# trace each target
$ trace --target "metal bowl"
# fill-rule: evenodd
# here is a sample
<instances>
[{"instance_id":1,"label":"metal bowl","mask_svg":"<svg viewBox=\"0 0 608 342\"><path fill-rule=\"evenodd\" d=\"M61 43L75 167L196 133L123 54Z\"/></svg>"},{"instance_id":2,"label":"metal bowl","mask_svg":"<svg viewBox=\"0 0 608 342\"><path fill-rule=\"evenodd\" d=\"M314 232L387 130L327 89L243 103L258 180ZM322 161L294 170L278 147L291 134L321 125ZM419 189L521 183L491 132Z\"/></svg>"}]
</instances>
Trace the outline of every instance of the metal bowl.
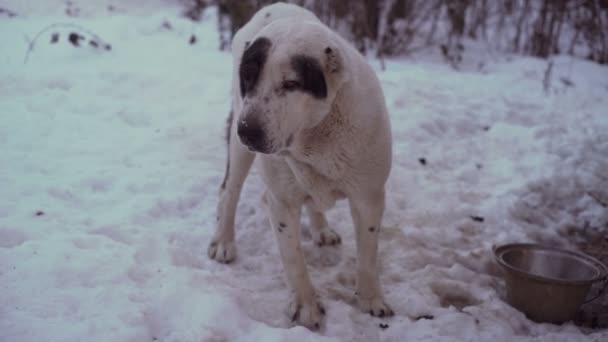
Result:
<instances>
[{"instance_id":1,"label":"metal bowl","mask_svg":"<svg viewBox=\"0 0 608 342\"><path fill-rule=\"evenodd\" d=\"M537 322L562 323L573 319L584 300L592 284L607 277L608 273L608 268L595 258L577 252L532 244L516 243L495 247L494 252L497 263L503 268L507 289L507 300L512 306L525 313L527 317Z\"/></svg>"}]
</instances>

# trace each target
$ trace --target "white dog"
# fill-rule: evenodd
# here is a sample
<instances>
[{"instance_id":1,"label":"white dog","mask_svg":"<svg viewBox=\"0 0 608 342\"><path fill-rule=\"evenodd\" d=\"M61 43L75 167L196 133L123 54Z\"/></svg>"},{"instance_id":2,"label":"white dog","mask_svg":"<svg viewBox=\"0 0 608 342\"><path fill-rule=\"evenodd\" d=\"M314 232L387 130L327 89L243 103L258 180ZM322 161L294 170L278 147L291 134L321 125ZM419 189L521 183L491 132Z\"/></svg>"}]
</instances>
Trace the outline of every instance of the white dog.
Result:
<instances>
[{"instance_id":1,"label":"white dog","mask_svg":"<svg viewBox=\"0 0 608 342\"><path fill-rule=\"evenodd\" d=\"M313 238L318 245L332 245L340 243L340 236L329 227L323 212L333 206L337 199L348 198L356 233L357 255L357 288L355 293L359 307L374 316L390 316L394 313L386 303L380 286L377 265L377 248L385 197L384 187L391 167L391 140L390 125L380 84L375 74L364 58L348 43L320 22L314 14L298 6L279 3L263 8L235 35L232 45L234 68L232 91L232 108L228 131L229 157L218 206L217 229L208 250L209 257L227 264L235 259L234 228L235 211L244 181L256 155L267 190L263 200L268 205L270 221L278 243L287 281L293 293L287 311L292 320L311 329L319 329L324 311L309 277L300 244L300 217L303 205L309 210Z\"/></svg>"}]
</instances>

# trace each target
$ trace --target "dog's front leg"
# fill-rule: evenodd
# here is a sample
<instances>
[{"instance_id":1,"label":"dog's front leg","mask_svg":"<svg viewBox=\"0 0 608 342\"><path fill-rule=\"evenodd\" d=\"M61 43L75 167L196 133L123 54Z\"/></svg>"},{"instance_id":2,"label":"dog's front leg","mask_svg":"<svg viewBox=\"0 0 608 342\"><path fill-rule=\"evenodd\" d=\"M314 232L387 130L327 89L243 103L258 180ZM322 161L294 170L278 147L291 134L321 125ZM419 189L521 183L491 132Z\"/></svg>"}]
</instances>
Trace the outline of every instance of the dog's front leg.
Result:
<instances>
[{"instance_id":1,"label":"dog's front leg","mask_svg":"<svg viewBox=\"0 0 608 342\"><path fill-rule=\"evenodd\" d=\"M383 317L393 315L392 309L385 303L384 298L379 282L377 259L378 238L384 207L384 190L371 193L363 194L349 198L351 211L355 228L357 251L357 286L356 295L358 304L361 310L369 313L373 316Z\"/></svg>"},{"instance_id":2,"label":"dog's front leg","mask_svg":"<svg viewBox=\"0 0 608 342\"><path fill-rule=\"evenodd\" d=\"M228 140L228 159L224 181L221 187L220 198L217 209L217 224L215 233L208 247L208 257L222 263L231 263L236 257L235 232L234 226L235 222L235 214L243 185L256 155L247 150L238 140L235 125L231 125L230 136Z\"/></svg>"},{"instance_id":3,"label":"dog's front leg","mask_svg":"<svg viewBox=\"0 0 608 342\"><path fill-rule=\"evenodd\" d=\"M312 330L316 330L320 328L322 317L326 312L318 299L308 273L300 242L300 217L302 204L291 205L273 197L269 192L265 197L269 209L271 224L278 244L283 265L289 287L291 291L290 301L288 305L287 312L292 321L307 327Z\"/></svg>"}]
</instances>

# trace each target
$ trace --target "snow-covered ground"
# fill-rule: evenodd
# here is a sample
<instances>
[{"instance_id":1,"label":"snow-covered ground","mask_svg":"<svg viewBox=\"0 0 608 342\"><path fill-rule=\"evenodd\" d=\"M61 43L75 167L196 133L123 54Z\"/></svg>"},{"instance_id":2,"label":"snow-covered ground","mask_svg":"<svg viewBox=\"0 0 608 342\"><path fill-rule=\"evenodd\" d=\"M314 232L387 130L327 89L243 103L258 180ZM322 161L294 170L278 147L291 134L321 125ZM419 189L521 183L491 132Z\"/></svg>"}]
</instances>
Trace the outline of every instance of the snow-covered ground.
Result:
<instances>
[{"instance_id":1,"label":"snow-covered ground","mask_svg":"<svg viewBox=\"0 0 608 342\"><path fill-rule=\"evenodd\" d=\"M64 1L52 0L42 6L31 1L0 1L0 8L11 9L19 15L12 18L0 13L0 300L0 341L407 341L411 340L498 341L530 340L549 341L607 341L608 331L583 329L569 323L559 326L531 322L505 302L505 286L492 259L491 246L505 242L534 241L573 247L572 229L608 230L608 211L601 203L608 198L608 68L566 57L556 58L549 95L542 90L546 62L529 58L500 56L489 59L480 70L456 72L445 65L421 60L388 60L385 72L372 60L382 80L392 120L394 140L394 164L388 184L388 204L380 239L381 280L396 316L390 319L373 318L353 308L355 249L350 215L344 202L329 213L329 222L342 236L343 246L317 248L304 230L304 250L313 280L327 309L326 323L319 334L292 325L284 314L287 294L278 253L260 198L262 185L254 170L246 185L237 214L238 261L224 266L206 258L206 246L214 230L216 200L226 161L223 133L229 107L230 55L219 51L213 11L198 25L177 17L178 10L159 1L134 1L107 9L108 1L82 1L77 18L66 16ZM68 23L83 26L112 45L111 51L87 46L90 35L79 29L86 46L75 48L65 41L73 27L58 27L41 34L24 64L29 38L51 23ZM59 33L58 43L50 44L53 33ZM192 33L198 38L194 45L188 44Z\"/></svg>"}]
</instances>

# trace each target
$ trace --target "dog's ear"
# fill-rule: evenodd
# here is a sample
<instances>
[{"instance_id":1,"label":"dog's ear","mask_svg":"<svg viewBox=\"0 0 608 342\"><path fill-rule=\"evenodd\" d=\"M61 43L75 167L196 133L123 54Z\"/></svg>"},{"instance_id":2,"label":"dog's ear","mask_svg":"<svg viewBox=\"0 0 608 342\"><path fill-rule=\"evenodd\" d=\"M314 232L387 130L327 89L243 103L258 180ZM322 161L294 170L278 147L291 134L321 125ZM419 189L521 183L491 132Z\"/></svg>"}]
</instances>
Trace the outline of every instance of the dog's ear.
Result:
<instances>
[{"instance_id":1,"label":"dog's ear","mask_svg":"<svg viewBox=\"0 0 608 342\"><path fill-rule=\"evenodd\" d=\"M332 74L339 73L342 69L342 61L341 56L339 52L335 47L327 46L324 50L324 54L325 68L327 73Z\"/></svg>"},{"instance_id":2,"label":"dog's ear","mask_svg":"<svg viewBox=\"0 0 608 342\"><path fill-rule=\"evenodd\" d=\"M348 70L341 52L335 45L332 44L325 47L322 53L323 66L330 92L330 96L335 95L338 90L341 89L349 77L347 70Z\"/></svg>"}]
</instances>

